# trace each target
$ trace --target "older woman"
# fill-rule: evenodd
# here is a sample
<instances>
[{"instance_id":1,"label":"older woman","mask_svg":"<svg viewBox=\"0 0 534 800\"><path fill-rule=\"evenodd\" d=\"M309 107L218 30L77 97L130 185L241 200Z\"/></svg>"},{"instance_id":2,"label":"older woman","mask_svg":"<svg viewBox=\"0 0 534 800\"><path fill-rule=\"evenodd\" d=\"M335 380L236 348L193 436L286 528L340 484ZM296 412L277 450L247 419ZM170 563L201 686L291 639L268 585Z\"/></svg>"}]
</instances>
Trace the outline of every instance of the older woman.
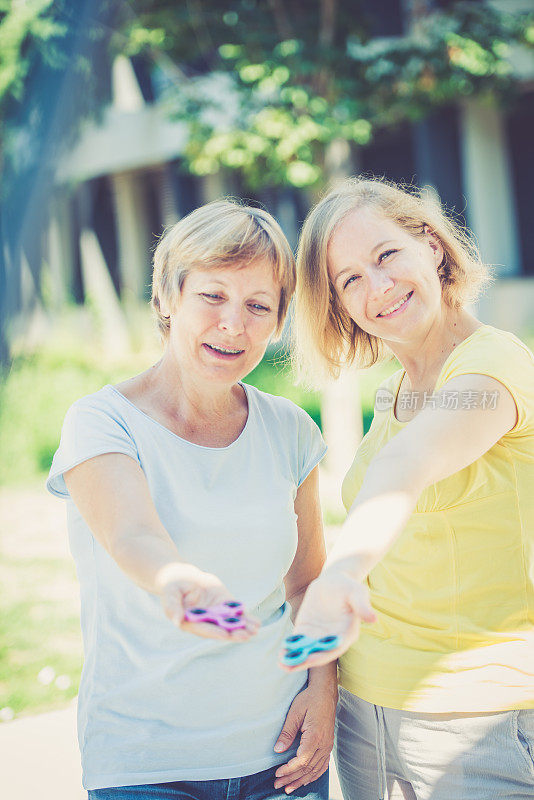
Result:
<instances>
[{"instance_id":1,"label":"older woman","mask_svg":"<svg viewBox=\"0 0 534 800\"><path fill-rule=\"evenodd\" d=\"M388 348L403 365L378 391L374 419L343 484L343 500L349 514L320 578L309 588L297 619L297 631L314 636L337 633L342 639L338 650L308 658L305 668L340 656L341 694L337 727L337 763L345 800L374 800L385 797L424 800L486 800L534 797L534 358L528 348L512 334L481 323L465 308L486 276L469 236L455 225L431 199L378 180L350 180L324 198L311 212L303 230L297 263L297 331L301 365L322 366L334 373L344 364L370 365Z\"/></svg>"},{"instance_id":2,"label":"older woman","mask_svg":"<svg viewBox=\"0 0 534 800\"><path fill-rule=\"evenodd\" d=\"M78 720L85 786L93 800L143 798L280 798L291 792L311 800L326 800L337 690L333 665L298 675L285 675L276 668L277 651L292 625L286 597L295 613L307 585L322 569L324 551L318 497L317 465L325 450L320 433L307 414L287 400L261 392L240 382L260 361L271 338L281 331L295 281L293 255L276 221L264 211L221 200L194 211L166 233L155 251L152 301L164 341L163 357L153 367L115 387L110 385L76 402L68 412L48 482L49 490L67 499L69 536L80 579L85 660L79 696ZM246 604L245 629L226 631L212 624L187 622L183 614L191 607L210 607L233 598Z\"/></svg>"}]
</instances>

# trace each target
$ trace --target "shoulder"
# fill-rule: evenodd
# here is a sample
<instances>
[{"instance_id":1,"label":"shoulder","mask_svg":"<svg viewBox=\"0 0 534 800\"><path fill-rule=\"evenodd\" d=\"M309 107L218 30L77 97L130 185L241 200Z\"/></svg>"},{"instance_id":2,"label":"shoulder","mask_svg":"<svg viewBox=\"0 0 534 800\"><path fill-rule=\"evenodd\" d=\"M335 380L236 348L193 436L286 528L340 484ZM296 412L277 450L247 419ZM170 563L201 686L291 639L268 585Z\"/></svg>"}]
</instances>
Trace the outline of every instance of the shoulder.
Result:
<instances>
[{"instance_id":1,"label":"shoulder","mask_svg":"<svg viewBox=\"0 0 534 800\"><path fill-rule=\"evenodd\" d=\"M255 403L263 418L268 417L284 425L307 424L308 423L315 424L309 414L294 402L285 397L271 394L258 389L256 387L246 384L246 389L247 397Z\"/></svg>"},{"instance_id":2,"label":"shoulder","mask_svg":"<svg viewBox=\"0 0 534 800\"><path fill-rule=\"evenodd\" d=\"M108 453L123 453L139 461L137 447L126 420L122 415L119 403L120 397L115 398L111 387L107 386L93 394L87 395L74 402L67 411L62 428L59 446L54 456L46 487L54 494L61 497L68 497L68 491L64 483L63 474L70 469L91 458Z\"/></svg>"},{"instance_id":3,"label":"shoulder","mask_svg":"<svg viewBox=\"0 0 534 800\"><path fill-rule=\"evenodd\" d=\"M90 427L111 424L125 426L124 409L120 394L110 385L106 385L100 390L77 399L67 410L64 423L64 427L81 425Z\"/></svg>"},{"instance_id":4,"label":"shoulder","mask_svg":"<svg viewBox=\"0 0 534 800\"><path fill-rule=\"evenodd\" d=\"M82 410L94 408L97 409L106 409L113 408L116 404L116 398L118 393L109 383L100 389L92 393L86 395L79 398L72 404L71 408L78 410Z\"/></svg>"},{"instance_id":5,"label":"shoulder","mask_svg":"<svg viewBox=\"0 0 534 800\"><path fill-rule=\"evenodd\" d=\"M112 409L117 403L118 393L111 384L107 384L100 389L92 393L83 396L74 401L68 410L73 409L77 411L82 411L92 409Z\"/></svg>"},{"instance_id":6,"label":"shoulder","mask_svg":"<svg viewBox=\"0 0 534 800\"><path fill-rule=\"evenodd\" d=\"M457 407L486 410L502 405L499 399L502 393L499 383L505 388L515 404L516 424L508 433L523 433L528 430L530 436L534 425L534 355L525 343L512 333L486 325L480 327L472 335L462 342L446 361L436 387L456 395L457 399L463 401ZM494 379L491 388L485 378ZM466 376L472 376L468 384Z\"/></svg>"},{"instance_id":7,"label":"shoulder","mask_svg":"<svg viewBox=\"0 0 534 800\"><path fill-rule=\"evenodd\" d=\"M294 483L298 487L310 472L324 456L326 449L319 427L307 412L287 398L273 395L259 390L248 385L246 390L250 401L256 404L256 416L255 435L268 440L272 451L276 453L280 463L286 463L289 467Z\"/></svg>"},{"instance_id":8,"label":"shoulder","mask_svg":"<svg viewBox=\"0 0 534 800\"><path fill-rule=\"evenodd\" d=\"M525 343L511 332L498 329L488 325L484 325L477 329L474 333L461 343L448 359L443 370L442 377L443 382L454 375L465 373L471 371L476 372L480 370L497 378L502 370L504 375L513 374L526 378L534 376L534 355Z\"/></svg>"},{"instance_id":9,"label":"shoulder","mask_svg":"<svg viewBox=\"0 0 534 800\"><path fill-rule=\"evenodd\" d=\"M496 328L490 325L483 325L465 340L466 350L473 351L484 352L488 350L499 353L513 354L534 364L534 355L527 345L517 336L511 332Z\"/></svg>"}]
</instances>

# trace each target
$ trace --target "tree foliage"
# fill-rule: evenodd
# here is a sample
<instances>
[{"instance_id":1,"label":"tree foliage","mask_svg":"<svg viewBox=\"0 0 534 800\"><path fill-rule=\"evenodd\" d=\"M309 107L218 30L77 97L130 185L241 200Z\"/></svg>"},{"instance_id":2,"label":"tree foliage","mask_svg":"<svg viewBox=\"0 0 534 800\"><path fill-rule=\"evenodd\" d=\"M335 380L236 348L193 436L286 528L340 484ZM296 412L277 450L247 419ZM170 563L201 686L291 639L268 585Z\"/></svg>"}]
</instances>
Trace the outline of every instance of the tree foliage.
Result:
<instances>
[{"instance_id":1,"label":"tree foliage","mask_svg":"<svg viewBox=\"0 0 534 800\"><path fill-rule=\"evenodd\" d=\"M435 108L467 97L482 96L503 102L511 100L517 81L510 59L511 46L533 44L532 16L503 13L484 3L462 2L447 4L446 10L431 10L414 17L402 36L379 36L381 20L377 17L384 3L287 0L232 0L190 0L177 7L174 3L149 0L134 0L135 16L125 25L129 52L136 53L149 49L160 63L171 112L186 123L190 132L186 153L192 173L211 174L222 168L237 169L252 188L269 183L302 187L318 185L329 143L339 139L365 146L377 131L425 116ZM165 68L162 53L181 68L179 74Z\"/></svg>"},{"instance_id":2,"label":"tree foliage","mask_svg":"<svg viewBox=\"0 0 534 800\"><path fill-rule=\"evenodd\" d=\"M87 115L97 113L109 98L110 73L114 47L114 37L119 20L114 0L0 0L0 134L8 169L16 173L27 168L35 168L32 162L43 157L43 148L55 144L58 148L76 134L80 121Z\"/></svg>"},{"instance_id":3,"label":"tree foliage","mask_svg":"<svg viewBox=\"0 0 534 800\"><path fill-rule=\"evenodd\" d=\"M55 43L65 35L66 28L54 18L51 12L52 0L36 0L22 4L15 4L7 0L3 0L0 7L0 114L10 99L21 100L25 82L33 60L39 56L45 61L52 63L56 60ZM28 46L30 42L36 43L34 48Z\"/></svg>"}]
</instances>

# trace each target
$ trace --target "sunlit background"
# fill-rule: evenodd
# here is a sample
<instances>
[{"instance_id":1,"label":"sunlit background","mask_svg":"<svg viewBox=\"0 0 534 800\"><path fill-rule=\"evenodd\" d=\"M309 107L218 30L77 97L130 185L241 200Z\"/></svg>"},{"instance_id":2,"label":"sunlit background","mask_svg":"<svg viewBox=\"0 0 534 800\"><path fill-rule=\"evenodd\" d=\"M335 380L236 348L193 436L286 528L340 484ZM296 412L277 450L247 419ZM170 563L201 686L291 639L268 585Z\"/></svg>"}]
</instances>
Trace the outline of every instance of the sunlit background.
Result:
<instances>
[{"instance_id":1,"label":"sunlit background","mask_svg":"<svg viewBox=\"0 0 534 800\"><path fill-rule=\"evenodd\" d=\"M349 174L370 173L413 184L435 194L475 232L484 260L494 266L495 281L476 310L482 320L534 341L534 155L534 24L529 0L450 2L446 0L268 0L113 1L97 0L3 0L0 4L0 127L2 138L2 185L0 227L0 364L0 721L60 707L76 696L81 663L76 582L67 550L63 506L43 489L65 411L76 398L141 371L159 358L160 347L149 312L151 252L162 230L199 205L227 194L263 205L278 218L293 246L308 209L324 190ZM262 389L294 399L320 423L330 449L322 475L324 518L329 530L341 522L340 481L372 416L375 387L395 365L388 361L365 373L354 371L314 394L294 385L281 343L248 378Z\"/></svg>"}]
</instances>

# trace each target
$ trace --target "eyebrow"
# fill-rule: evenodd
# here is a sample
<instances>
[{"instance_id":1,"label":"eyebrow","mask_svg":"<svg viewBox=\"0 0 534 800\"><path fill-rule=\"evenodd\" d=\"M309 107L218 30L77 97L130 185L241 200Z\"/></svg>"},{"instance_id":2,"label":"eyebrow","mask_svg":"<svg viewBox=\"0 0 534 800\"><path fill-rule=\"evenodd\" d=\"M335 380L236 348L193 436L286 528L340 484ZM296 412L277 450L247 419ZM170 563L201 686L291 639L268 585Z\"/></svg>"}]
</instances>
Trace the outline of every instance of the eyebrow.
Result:
<instances>
[{"instance_id":1,"label":"eyebrow","mask_svg":"<svg viewBox=\"0 0 534 800\"><path fill-rule=\"evenodd\" d=\"M377 250L381 248L385 245L393 241L394 240L387 239L389 240L385 240L378 244L373 248L371 252L375 252Z\"/></svg>"},{"instance_id":2,"label":"eyebrow","mask_svg":"<svg viewBox=\"0 0 534 800\"><path fill-rule=\"evenodd\" d=\"M275 296L272 292L267 291L263 290L258 290L250 293L250 296L259 295L263 295L274 300ZM227 289L226 285L222 282L216 279L208 279L207 283L210 283L219 286L224 289Z\"/></svg>"},{"instance_id":3,"label":"eyebrow","mask_svg":"<svg viewBox=\"0 0 534 800\"><path fill-rule=\"evenodd\" d=\"M337 274L335 279L335 283L337 283L340 277L341 277L347 273L352 271L356 268L353 266L346 267ZM372 248L371 253L375 252L381 248L386 244L394 240L385 240L380 243L376 245Z\"/></svg>"}]
</instances>

